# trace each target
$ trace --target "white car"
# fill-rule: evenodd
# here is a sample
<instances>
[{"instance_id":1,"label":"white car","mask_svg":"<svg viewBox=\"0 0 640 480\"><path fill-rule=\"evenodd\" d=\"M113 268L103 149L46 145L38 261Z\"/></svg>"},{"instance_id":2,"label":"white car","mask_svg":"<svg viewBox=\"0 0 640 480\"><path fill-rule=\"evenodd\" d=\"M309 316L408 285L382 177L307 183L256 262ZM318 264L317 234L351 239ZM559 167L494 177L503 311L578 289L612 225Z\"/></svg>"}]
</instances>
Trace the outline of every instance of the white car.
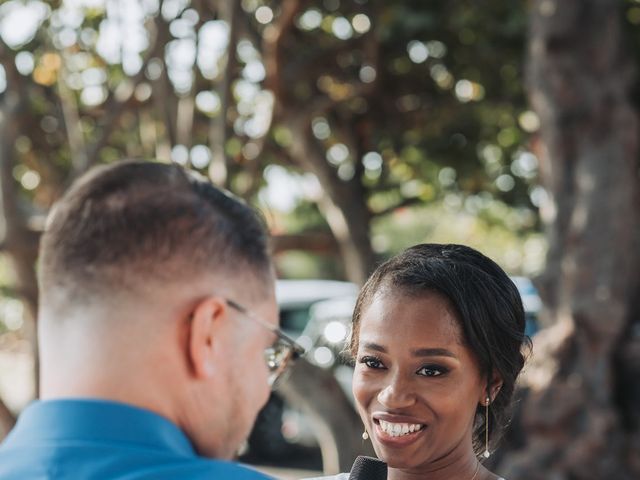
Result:
<instances>
[{"instance_id":1,"label":"white car","mask_svg":"<svg viewBox=\"0 0 640 480\"><path fill-rule=\"evenodd\" d=\"M352 316L356 301L357 295L348 295L341 297L318 302L310 308L310 318L300 338L304 341L308 360L323 368L333 368L337 365L348 363L344 354L350 332ZM539 328L537 316L542 307L542 302L531 280L526 277L515 276L510 277L520 292L525 313L525 334L531 337L537 332Z\"/></svg>"},{"instance_id":2,"label":"white car","mask_svg":"<svg viewBox=\"0 0 640 480\"><path fill-rule=\"evenodd\" d=\"M309 320L309 313L311 306L320 301L346 296L356 296L358 292L358 286L349 282L326 280L277 280L276 285L276 297L280 311L280 328L295 338L303 332Z\"/></svg>"},{"instance_id":3,"label":"white car","mask_svg":"<svg viewBox=\"0 0 640 480\"><path fill-rule=\"evenodd\" d=\"M244 460L252 463L279 462L295 455L303 445L314 447L318 444L304 421L301 413L288 407L277 393L273 393L268 403L259 414L249 439L247 456ZM278 280L276 284L276 297L280 311L280 327L286 334L295 339L308 351L314 346L312 340L302 335L310 319L310 310L313 304L335 298L347 296L354 298L358 292L358 286L349 282L326 280Z\"/></svg>"}]
</instances>

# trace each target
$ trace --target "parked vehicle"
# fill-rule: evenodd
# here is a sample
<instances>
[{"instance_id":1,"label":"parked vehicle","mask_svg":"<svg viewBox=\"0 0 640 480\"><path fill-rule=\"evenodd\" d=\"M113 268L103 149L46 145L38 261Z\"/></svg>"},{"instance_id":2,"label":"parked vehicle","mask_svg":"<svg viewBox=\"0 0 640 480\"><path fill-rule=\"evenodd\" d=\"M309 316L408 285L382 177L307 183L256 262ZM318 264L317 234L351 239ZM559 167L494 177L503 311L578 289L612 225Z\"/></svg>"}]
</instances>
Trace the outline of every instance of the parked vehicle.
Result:
<instances>
[{"instance_id":1,"label":"parked vehicle","mask_svg":"<svg viewBox=\"0 0 640 480\"><path fill-rule=\"evenodd\" d=\"M349 282L322 280L278 280L276 284L276 296L280 311L280 328L289 336L296 339L307 350L313 347L312 338L304 337L303 333L310 318L310 309L315 303L329 299L346 296L356 297L359 288L354 284ZM299 423L298 417L303 414L285 406L283 399L275 392L271 396L267 404L259 414L248 442L248 452L251 460L267 462L280 460L292 456L301 444L295 428ZM311 445L315 446L315 438L312 437Z\"/></svg>"},{"instance_id":2,"label":"parked vehicle","mask_svg":"<svg viewBox=\"0 0 640 480\"><path fill-rule=\"evenodd\" d=\"M512 279L519 291L522 299L525 313L525 319L526 323L525 330L525 334L531 337L536 334L540 327L538 317L540 311L542 307L542 302L537 290L529 278L520 276L513 276Z\"/></svg>"},{"instance_id":3,"label":"parked vehicle","mask_svg":"<svg viewBox=\"0 0 640 480\"><path fill-rule=\"evenodd\" d=\"M307 359L318 366L325 368L332 368L336 365L343 365L349 363L345 350L347 346L347 340L350 333L351 319L356 300L356 295L350 295L315 303L310 309L310 319L301 336L307 344L311 342L312 347L308 348ZM517 276L511 278L518 289L522 298L526 322L525 333L532 337L539 329L537 317L542 305L541 300L530 278Z\"/></svg>"},{"instance_id":4,"label":"parked vehicle","mask_svg":"<svg viewBox=\"0 0 640 480\"><path fill-rule=\"evenodd\" d=\"M280 328L295 338L300 336L306 327L309 320L309 311L312 305L320 301L351 295L355 296L358 292L358 288L355 284L348 282L328 280L278 280L276 284L276 296L280 312Z\"/></svg>"}]
</instances>

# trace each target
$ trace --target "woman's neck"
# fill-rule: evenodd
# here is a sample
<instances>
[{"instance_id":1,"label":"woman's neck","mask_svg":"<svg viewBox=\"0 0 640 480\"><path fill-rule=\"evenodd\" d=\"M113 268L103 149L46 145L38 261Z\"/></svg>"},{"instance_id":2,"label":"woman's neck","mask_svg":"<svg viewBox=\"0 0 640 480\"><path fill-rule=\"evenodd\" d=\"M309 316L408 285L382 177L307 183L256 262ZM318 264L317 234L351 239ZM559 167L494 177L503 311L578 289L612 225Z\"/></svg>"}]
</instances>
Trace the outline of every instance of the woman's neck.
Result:
<instances>
[{"instance_id":1,"label":"woman's neck","mask_svg":"<svg viewBox=\"0 0 640 480\"><path fill-rule=\"evenodd\" d=\"M491 475L479 462L475 456L472 457L444 464L440 462L421 466L414 469L407 469L389 468L388 473L387 480L449 480L453 479L460 480L484 480L495 477L486 475Z\"/></svg>"}]
</instances>

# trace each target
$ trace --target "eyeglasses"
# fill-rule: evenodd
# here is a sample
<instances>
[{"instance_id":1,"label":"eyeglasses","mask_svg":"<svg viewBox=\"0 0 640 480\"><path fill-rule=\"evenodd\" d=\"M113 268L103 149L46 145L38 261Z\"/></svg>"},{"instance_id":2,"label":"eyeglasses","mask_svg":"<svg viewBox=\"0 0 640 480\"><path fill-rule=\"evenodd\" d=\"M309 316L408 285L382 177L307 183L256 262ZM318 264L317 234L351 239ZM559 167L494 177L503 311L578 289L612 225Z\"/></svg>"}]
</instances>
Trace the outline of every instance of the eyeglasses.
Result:
<instances>
[{"instance_id":1,"label":"eyeglasses","mask_svg":"<svg viewBox=\"0 0 640 480\"><path fill-rule=\"evenodd\" d=\"M275 388L281 379L288 366L290 366L296 359L305 354L305 349L292 339L285 334L278 328L257 317L244 307L234 301L229 299L225 299L226 304L249 319L260 325L276 335L276 339L272 345L264 350L264 356L269 372L269 384L271 388Z\"/></svg>"}]
</instances>

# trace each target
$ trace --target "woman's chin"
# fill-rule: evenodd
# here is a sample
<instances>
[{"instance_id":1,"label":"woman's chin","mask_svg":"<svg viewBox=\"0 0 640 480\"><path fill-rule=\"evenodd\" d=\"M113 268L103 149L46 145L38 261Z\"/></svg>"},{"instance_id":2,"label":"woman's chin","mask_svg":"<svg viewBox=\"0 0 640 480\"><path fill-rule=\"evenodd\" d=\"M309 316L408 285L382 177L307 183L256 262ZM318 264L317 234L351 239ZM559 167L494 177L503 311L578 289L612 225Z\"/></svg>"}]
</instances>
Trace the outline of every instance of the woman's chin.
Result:
<instances>
[{"instance_id":1,"label":"woman's chin","mask_svg":"<svg viewBox=\"0 0 640 480\"><path fill-rule=\"evenodd\" d=\"M379 459L386 463L389 468L400 470L409 470L407 471L415 470L418 466L415 457L411 458L402 458L396 454L392 455L382 449L378 448L374 448Z\"/></svg>"}]
</instances>

